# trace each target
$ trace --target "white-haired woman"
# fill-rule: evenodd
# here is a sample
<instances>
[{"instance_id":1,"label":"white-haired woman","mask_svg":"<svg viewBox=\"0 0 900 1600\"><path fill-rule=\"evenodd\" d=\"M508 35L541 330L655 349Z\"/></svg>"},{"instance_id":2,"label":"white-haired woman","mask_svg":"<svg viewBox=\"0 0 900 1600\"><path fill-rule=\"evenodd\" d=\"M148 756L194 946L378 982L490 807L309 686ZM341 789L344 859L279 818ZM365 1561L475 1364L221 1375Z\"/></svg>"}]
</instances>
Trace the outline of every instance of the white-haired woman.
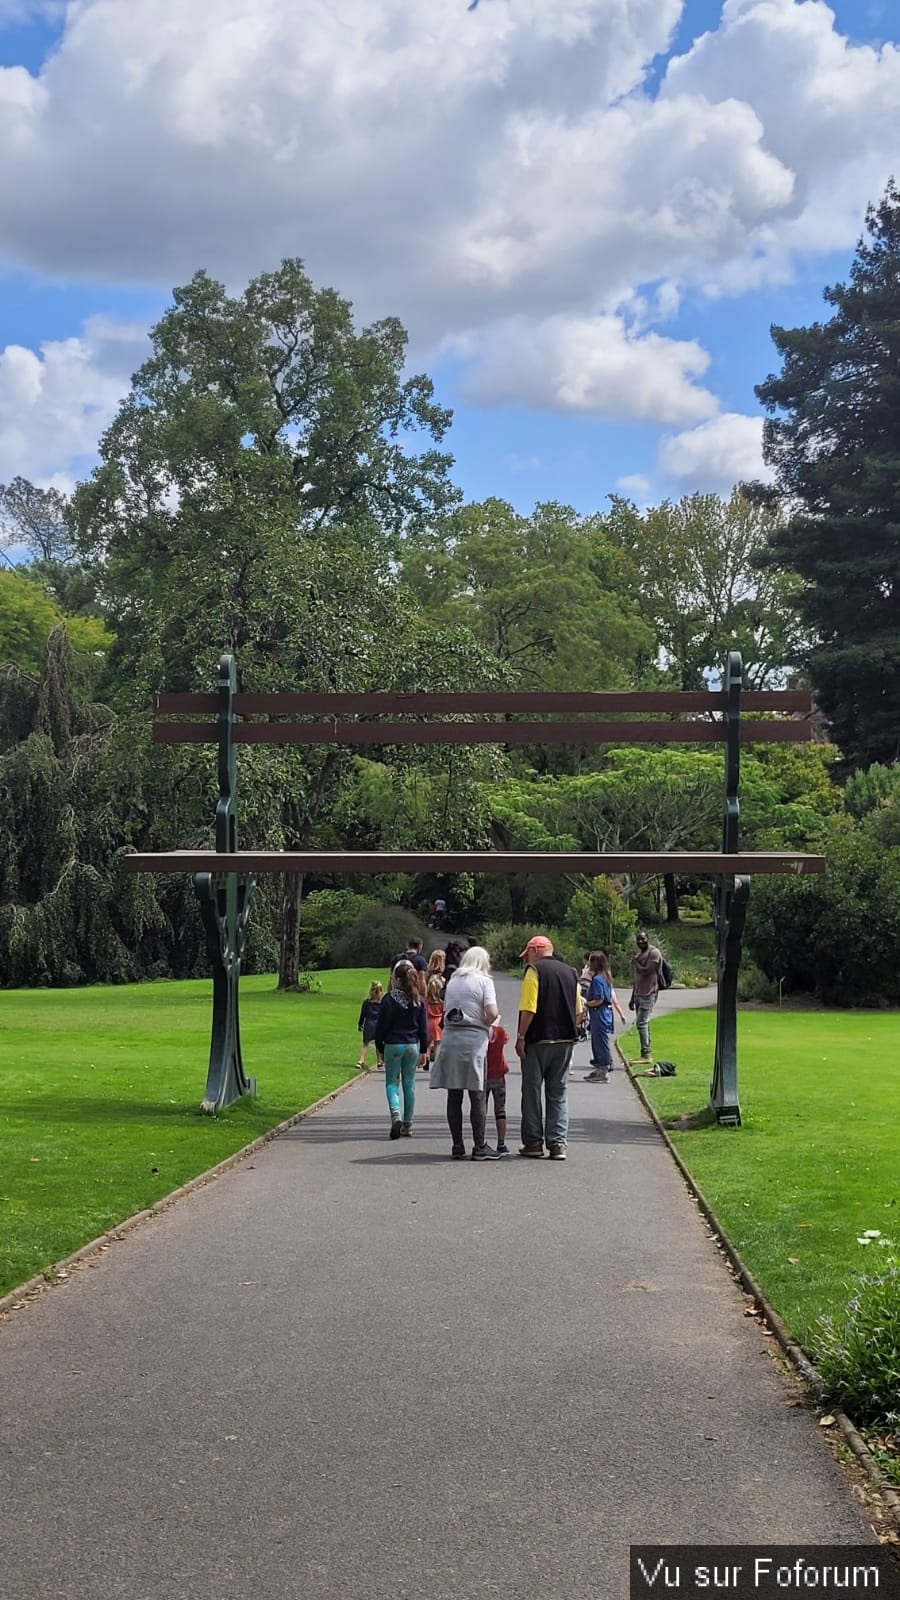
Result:
<instances>
[{"instance_id":1,"label":"white-haired woman","mask_svg":"<svg viewBox=\"0 0 900 1600\"><path fill-rule=\"evenodd\" d=\"M463 1095L468 1091L473 1142L472 1160L495 1160L501 1157L485 1143L485 1085L487 1046L491 1027L499 1018L495 987L490 975L490 959L485 949L474 945L464 953L445 990L443 1031L431 1071L431 1087L447 1089L447 1116L452 1139L452 1159L465 1159L466 1153L463 1137Z\"/></svg>"}]
</instances>

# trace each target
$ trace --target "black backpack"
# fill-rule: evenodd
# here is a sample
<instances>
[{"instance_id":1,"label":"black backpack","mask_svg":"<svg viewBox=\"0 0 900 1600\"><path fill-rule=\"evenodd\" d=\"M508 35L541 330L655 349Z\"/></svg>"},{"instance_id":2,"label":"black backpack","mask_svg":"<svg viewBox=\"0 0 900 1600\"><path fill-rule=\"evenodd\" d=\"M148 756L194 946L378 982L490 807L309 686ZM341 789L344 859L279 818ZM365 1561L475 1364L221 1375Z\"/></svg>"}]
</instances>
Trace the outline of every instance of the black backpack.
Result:
<instances>
[{"instance_id":1,"label":"black backpack","mask_svg":"<svg viewBox=\"0 0 900 1600\"><path fill-rule=\"evenodd\" d=\"M673 980L673 972L671 967L664 957L661 957L658 972L658 986L661 991L667 990L671 987Z\"/></svg>"}]
</instances>

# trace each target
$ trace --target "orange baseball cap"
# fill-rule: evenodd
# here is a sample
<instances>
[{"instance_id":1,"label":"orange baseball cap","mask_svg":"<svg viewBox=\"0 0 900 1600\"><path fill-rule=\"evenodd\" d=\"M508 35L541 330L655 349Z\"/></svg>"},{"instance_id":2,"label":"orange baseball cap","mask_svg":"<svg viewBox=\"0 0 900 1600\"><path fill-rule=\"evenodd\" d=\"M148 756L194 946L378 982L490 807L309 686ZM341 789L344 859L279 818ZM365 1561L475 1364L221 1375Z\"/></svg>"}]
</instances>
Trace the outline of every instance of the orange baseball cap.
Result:
<instances>
[{"instance_id":1,"label":"orange baseball cap","mask_svg":"<svg viewBox=\"0 0 900 1600\"><path fill-rule=\"evenodd\" d=\"M553 942L545 936L534 936L528 943L525 948L520 954L519 960L525 959L529 952L533 952L540 957L551 956L554 952Z\"/></svg>"}]
</instances>

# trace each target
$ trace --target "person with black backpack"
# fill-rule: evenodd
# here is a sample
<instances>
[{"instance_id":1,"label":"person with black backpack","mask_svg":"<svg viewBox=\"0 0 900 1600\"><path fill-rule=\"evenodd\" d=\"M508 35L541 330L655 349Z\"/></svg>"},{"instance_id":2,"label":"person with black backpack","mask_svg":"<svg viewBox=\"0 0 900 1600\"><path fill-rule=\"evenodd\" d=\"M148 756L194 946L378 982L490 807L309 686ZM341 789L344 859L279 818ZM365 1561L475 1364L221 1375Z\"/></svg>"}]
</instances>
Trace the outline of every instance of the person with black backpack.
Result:
<instances>
[{"instance_id":1,"label":"person with black backpack","mask_svg":"<svg viewBox=\"0 0 900 1600\"><path fill-rule=\"evenodd\" d=\"M628 1008L634 1011L640 1045L640 1058L647 1061L652 1060L652 1053L649 1021L660 991L669 987L672 980L671 970L658 947L651 944L647 933L641 929L636 936L636 951L633 961L633 988Z\"/></svg>"},{"instance_id":2,"label":"person with black backpack","mask_svg":"<svg viewBox=\"0 0 900 1600\"><path fill-rule=\"evenodd\" d=\"M392 977L397 966L402 962L408 962L414 969L420 996L424 1001L427 984L426 976L428 963L422 952L423 948L423 942L421 938L415 937L410 939L406 950L395 957L391 963L390 969Z\"/></svg>"}]
</instances>

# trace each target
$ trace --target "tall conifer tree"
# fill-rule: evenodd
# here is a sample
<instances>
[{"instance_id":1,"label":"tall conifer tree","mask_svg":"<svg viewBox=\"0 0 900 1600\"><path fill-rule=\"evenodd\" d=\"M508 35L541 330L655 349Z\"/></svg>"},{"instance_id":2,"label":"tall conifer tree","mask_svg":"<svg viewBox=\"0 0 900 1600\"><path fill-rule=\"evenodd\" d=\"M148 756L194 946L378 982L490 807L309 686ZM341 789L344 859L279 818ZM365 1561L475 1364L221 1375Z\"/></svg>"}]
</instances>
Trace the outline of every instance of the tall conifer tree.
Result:
<instances>
[{"instance_id":1,"label":"tall conifer tree","mask_svg":"<svg viewBox=\"0 0 900 1600\"><path fill-rule=\"evenodd\" d=\"M764 452L789 513L789 521L772 535L768 560L800 574L800 610L814 637L808 665L816 697L847 763L857 768L900 757L900 189L892 180L879 204L870 208L847 282L824 291L835 315L808 328L771 330L783 367L758 387L757 394L769 414L765 425Z\"/></svg>"}]
</instances>

